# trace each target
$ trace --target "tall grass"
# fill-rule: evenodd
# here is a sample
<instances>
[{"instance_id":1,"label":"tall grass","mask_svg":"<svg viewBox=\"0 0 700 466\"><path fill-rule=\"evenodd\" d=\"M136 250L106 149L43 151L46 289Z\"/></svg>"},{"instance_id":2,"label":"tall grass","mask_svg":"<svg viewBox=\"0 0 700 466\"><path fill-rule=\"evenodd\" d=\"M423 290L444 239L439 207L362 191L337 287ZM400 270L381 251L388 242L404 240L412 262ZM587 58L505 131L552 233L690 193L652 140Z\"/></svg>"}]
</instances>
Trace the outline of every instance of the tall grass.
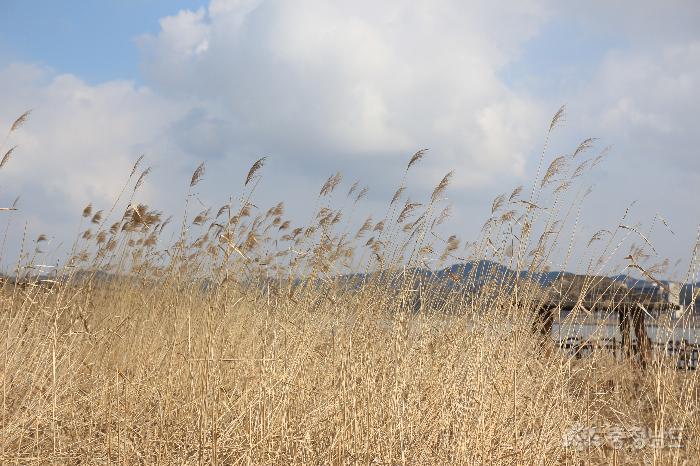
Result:
<instances>
[{"instance_id":1,"label":"tall grass","mask_svg":"<svg viewBox=\"0 0 700 466\"><path fill-rule=\"evenodd\" d=\"M1 460L3 464L497 464L614 463L695 464L700 454L699 382L696 373L676 371L672 362L658 357L646 368L603 352L575 360L531 330L545 291L530 280L479 279L453 268L440 281L428 277L422 269L487 258L517 270L546 271L555 253L563 251L561 267L577 267L592 275L612 270L615 253L639 235L623 226L580 240L575 232L586 193L577 180L600 162L602 154L589 155L593 141L587 138L572 154L555 158L545 170L546 146L528 198L523 187L497 197L479 238L469 243L441 233L450 211L443 198L452 174L440 179L429 198L420 202L407 198L409 176L423 163L424 150L410 158L395 194L381 218L352 219L367 191L354 183L346 193L340 173L330 177L321 187L308 225L296 225L285 217L282 202L265 209L255 205L256 184L264 172L264 157L250 167L239 195L220 207L194 212L192 200L206 170L203 164L196 169L186 189L186 212L170 244L164 232L174 227L162 213L138 202L138 191L150 171L139 158L114 204L98 211L91 203L83 211L83 222L70 259L47 274L39 262L40 252L25 254L0 291L0 372L2 376ZM674 427L683 431L683 448L586 446L579 449L565 441L573 426L647 427L653 436ZM658 273L653 264L646 265L643 244L631 253L634 264L650 275ZM570 263L576 241L585 241L596 256ZM564 113L559 111L548 128L547 142ZM33 242L32 249L47 241L43 233Z\"/></svg>"}]
</instances>

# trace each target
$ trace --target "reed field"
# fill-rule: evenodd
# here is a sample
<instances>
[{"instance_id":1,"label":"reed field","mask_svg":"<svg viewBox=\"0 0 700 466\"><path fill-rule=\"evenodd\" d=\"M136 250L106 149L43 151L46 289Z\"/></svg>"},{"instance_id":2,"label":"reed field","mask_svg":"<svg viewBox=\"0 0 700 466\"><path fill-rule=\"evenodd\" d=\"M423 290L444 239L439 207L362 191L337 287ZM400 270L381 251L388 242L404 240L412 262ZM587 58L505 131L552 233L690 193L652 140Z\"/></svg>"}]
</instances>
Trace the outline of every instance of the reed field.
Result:
<instances>
[{"instance_id":1,"label":"reed field","mask_svg":"<svg viewBox=\"0 0 700 466\"><path fill-rule=\"evenodd\" d=\"M185 215L171 220L156 208L139 203L139 191L150 171L143 158L137 161L111 206L89 205L75 215L81 231L67 260L52 268L44 260L48 234L25 233L17 263L5 276L0 293L0 372L2 379L0 452L1 464L437 464L700 464L700 384L697 371L677 371L674 361L656 355L648 365L602 352L576 359L532 329L545 291L531 280L478 277L451 269L438 280L424 272L470 261L488 260L518 271L547 271L556 256L556 266L598 276L619 273L618 252L632 248L628 261L641 274L660 277L664 265L648 258L647 231L627 220L585 239L576 233L587 185L582 181L606 156L589 138L568 154L552 158L548 146L564 113L561 109L545 130L545 142L534 181L495 198L478 239L448 235L450 207L444 198L454 174L446 174L425 199L410 200L412 178L432 156L423 150L407 158L384 210L360 217L367 189L336 174L324 182L303 226L286 217L283 203L265 207L256 201L256 189L268 166L264 157L242 171L240 190L222 205L204 209L194 200L207 169L201 164L183 184ZM698 265L697 246L689 248L691 279ZM591 256L578 260L573 252L582 242ZM10 149L0 166L22 162ZM26 113L13 124L6 141L26 122ZM6 221L22 212L5 211Z\"/></svg>"}]
</instances>

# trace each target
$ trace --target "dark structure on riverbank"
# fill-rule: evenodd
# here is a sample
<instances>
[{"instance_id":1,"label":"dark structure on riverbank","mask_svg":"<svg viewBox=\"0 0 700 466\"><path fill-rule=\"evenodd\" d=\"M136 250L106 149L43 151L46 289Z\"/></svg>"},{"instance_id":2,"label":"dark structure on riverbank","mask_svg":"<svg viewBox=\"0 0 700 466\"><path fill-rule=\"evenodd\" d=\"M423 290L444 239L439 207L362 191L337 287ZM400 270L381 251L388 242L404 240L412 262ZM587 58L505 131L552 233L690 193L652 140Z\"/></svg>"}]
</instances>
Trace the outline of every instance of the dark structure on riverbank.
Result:
<instances>
[{"instance_id":1,"label":"dark structure on riverbank","mask_svg":"<svg viewBox=\"0 0 700 466\"><path fill-rule=\"evenodd\" d=\"M653 344L647 333L646 324L647 317L657 317L665 313L675 317L691 309L686 309L680 300L681 285L673 282L643 282L639 285L630 287L623 281L614 278L599 276L562 274L542 290L537 309L534 331L549 339L554 318L564 313L580 313L584 315L594 313L602 313L608 315L617 314L619 331L621 336L620 352L625 357L635 357L642 367L649 361ZM632 331L637 341L633 342Z\"/></svg>"}]
</instances>

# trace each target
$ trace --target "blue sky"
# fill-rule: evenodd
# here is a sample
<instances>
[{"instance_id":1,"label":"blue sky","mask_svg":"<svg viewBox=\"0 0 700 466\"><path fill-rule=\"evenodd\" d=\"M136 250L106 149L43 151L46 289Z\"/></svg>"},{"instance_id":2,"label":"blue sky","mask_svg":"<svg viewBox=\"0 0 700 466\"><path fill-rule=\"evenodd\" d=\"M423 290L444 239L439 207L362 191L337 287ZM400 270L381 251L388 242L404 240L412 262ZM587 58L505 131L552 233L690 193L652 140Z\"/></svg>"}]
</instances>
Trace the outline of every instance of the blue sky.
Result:
<instances>
[{"instance_id":1,"label":"blue sky","mask_svg":"<svg viewBox=\"0 0 700 466\"><path fill-rule=\"evenodd\" d=\"M634 222L658 243L658 257L680 258L688 268L700 217L697 199L700 192L700 137L694 126L700 106L700 5L690 0L568 4L546 0L490 2L448 0L375 2L239 0L183 1L81 1L63 2L6 0L0 20L0 86L4 104L0 111L0 124L7 126L25 109L33 108L31 121L8 142L20 147L2 174L2 203L19 192L23 204L10 231L19 236L24 221L35 231L52 234L54 244L69 244L76 231L74 216L86 203L109 205L134 160L143 152L154 171L141 193L142 200L177 215L184 186L193 168L204 160L209 168L200 196L204 203L218 204L232 195L251 162L264 155L271 157L259 194L261 204L287 199L290 216L307 221L306 207L329 174L341 169L347 182L359 178L370 187L366 210L381 210L406 159L419 148L431 148L419 175L412 182L413 198L424 197L447 170L456 170L449 196L455 207L451 227L466 240L475 238L495 196L534 179L549 118L562 103L567 105L566 122L553 136L545 163L557 155L570 153L583 138L598 137L598 149L612 145L609 159L580 182L596 187L581 212L581 237L615 225L633 200ZM585 263L586 248L580 248L573 263L551 265L575 269Z\"/></svg>"},{"instance_id":2,"label":"blue sky","mask_svg":"<svg viewBox=\"0 0 700 466\"><path fill-rule=\"evenodd\" d=\"M158 19L184 9L196 9L206 6L206 1L176 0L72 0L68 2L21 0L6 0L3 4L3 14L0 18L0 60L4 62L29 61L49 66L58 73L74 73L90 83L95 84L117 78L139 80L139 52L134 39L144 33L157 33L159 29Z\"/></svg>"},{"instance_id":3,"label":"blue sky","mask_svg":"<svg viewBox=\"0 0 700 466\"><path fill-rule=\"evenodd\" d=\"M610 50L623 50L628 47L625 38L617 36L611 33L587 30L576 18L569 18L565 21L555 17L545 22L535 36L522 44L522 50L511 64L505 67L502 72L503 80L513 86L524 88L542 95L550 95L554 92L563 92L589 80L599 64Z\"/></svg>"}]
</instances>

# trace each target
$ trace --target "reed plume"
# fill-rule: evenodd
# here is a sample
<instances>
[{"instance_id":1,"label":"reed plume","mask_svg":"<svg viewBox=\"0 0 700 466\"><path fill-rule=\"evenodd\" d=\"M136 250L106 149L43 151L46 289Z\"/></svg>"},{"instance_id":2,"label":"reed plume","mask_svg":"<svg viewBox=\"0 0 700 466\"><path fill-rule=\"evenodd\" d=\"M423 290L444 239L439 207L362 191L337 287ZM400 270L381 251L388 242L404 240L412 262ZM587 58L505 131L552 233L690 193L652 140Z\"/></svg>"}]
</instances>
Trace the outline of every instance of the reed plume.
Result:
<instances>
[{"instance_id":1,"label":"reed plume","mask_svg":"<svg viewBox=\"0 0 700 466\"><path fill-rule=\"evenodd\" d=\"M258 159L250 168L245 181L244 186L247 186L251 180L252 180L255 175L264 165L267 158L268 157L263 157L259 159Z\"/></svg>"}]
</instances>

